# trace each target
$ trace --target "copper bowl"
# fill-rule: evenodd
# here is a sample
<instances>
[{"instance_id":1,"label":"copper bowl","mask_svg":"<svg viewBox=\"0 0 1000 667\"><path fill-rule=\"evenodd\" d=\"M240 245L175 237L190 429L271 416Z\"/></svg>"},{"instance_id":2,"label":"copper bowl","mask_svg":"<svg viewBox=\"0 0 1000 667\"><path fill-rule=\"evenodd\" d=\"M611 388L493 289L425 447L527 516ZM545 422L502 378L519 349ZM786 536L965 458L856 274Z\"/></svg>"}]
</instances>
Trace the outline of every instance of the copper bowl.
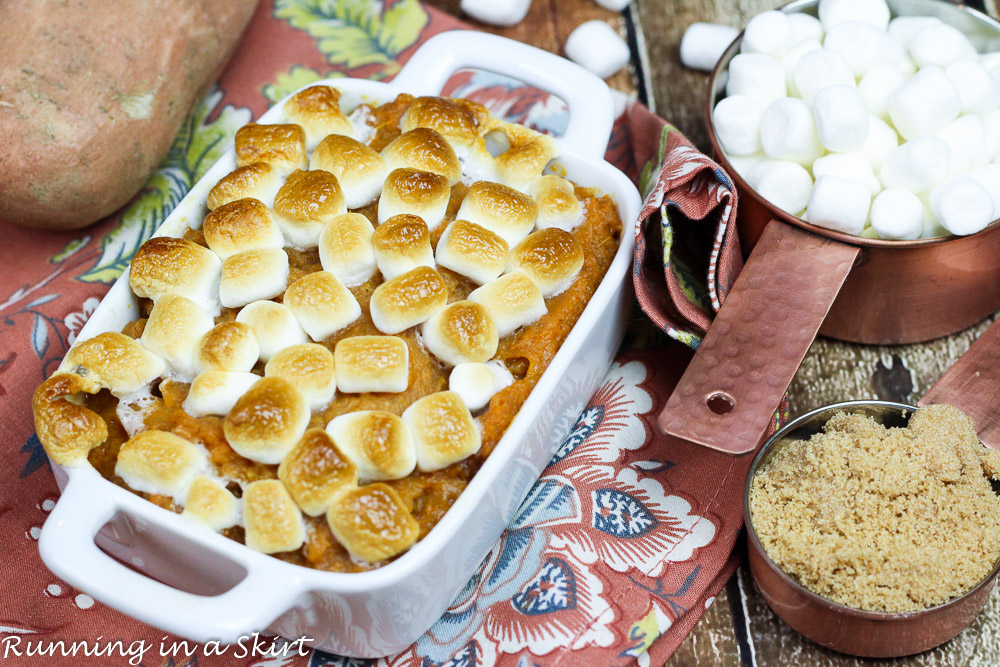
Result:
<instances>
[{"instance_id":1,"label":"copper bowl","mask_svg":"<svg viewBox=\"0 0 1000 667\"><path fill-rule=\"evenodd\" d=\"M807 638L827 648L856 656L885 658L909 655L931 649L949 640L968 627L983 609L991 592L1000 569L999 561L989 574L968 592L943 604L916 612L894 613L864 611L833 602L805 588L778 567L765 552L754 529L750 512L750 490L753 477L760 466L789 441L804 439L819 431L832 415L841 411L870 415L888 426L904 426L917 408L909 405L878 401L851 401L819 408L797 418L775 433L759 451L748 472L743 495L743 507L748 539L748 557L751 574L767 604L785 623Z\"/></svg>"}]
</instances>

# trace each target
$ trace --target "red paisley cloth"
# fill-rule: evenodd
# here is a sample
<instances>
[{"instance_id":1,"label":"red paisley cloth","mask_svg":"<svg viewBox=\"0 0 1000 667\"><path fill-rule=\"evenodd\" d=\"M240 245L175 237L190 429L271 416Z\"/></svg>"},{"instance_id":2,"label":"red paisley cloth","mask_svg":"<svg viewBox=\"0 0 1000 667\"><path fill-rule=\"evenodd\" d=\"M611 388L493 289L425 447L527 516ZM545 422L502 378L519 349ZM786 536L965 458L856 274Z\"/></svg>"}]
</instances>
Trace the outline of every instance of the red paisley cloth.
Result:
<instances>
[{"instance_id":1,"label":"red paisley cloth","mask_svg":"<svg viewBox=\"0 0 1000 667\"><path fill-rule=\"evenodd\" d=\"M638 233L634 275L637 298L649 321L638 315L613 369L533 492L550 514L518 516L521 552L497 548L484 565L508 578L494 590L482 585L454 605L447 618L407 651L378 662L387 665L658 665L671 655L733 572L739 558L732 552L742 525L740 494L749 458L732 458L662 436L656 418L741 266L733 222L737 197L728 177L674 129L639 105L631 103L617 123L606 157L639 183L646 198ZM36 539L59 493L33 428L30 406L32 390L55 369L81 327L138 246L207 166L196 161L230 146L235 128L260 114L284 92L326 76L389 78L421 42L443 30L465 27L454 19L414 0L390 0L372 4L373 20L354 23L338 1L274 0L262 2L239 51L178 141L189 151L169 164L127 208L86 230L45 234L4 224L0 260L6 274L0 290L0 404L4 455L0 462L0 531L5 547L0 554L0 663L16 665L138 665L132 653L91 656L25 655L26 647L85 641L94 650L116 640L126 649L147 645L143 665L351 665L368 663L314 651L305 656L242 656L236 649L214 656L195 645L193 655L169 652L175 638L107 607L51 575L39 558ZM565 507L541 501L555 483L579 500L571 513L552 521ZM552 622L522 612L545 596L559 613ZM347 43L367 45L365 53L344 52ZM489 105L497 91L478 94ZM451 621L461 609L464 627Z\"/></svg>"}]
</instances>

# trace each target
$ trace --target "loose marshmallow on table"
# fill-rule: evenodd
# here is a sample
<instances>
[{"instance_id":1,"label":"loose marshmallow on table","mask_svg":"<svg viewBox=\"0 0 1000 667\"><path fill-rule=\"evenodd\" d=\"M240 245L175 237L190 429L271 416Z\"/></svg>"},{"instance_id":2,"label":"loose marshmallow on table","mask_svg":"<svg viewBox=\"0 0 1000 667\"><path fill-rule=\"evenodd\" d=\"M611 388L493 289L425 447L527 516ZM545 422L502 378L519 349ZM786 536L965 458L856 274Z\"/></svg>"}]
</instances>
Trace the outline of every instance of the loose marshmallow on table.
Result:
<instances>
[{"instance_id":1,"label":"loose marshmallow on table","mask_svg":"<svg viewBox=\"0 0 1000 667\"><path fill-rule=\"evenodd\" d=\"M947 180L930 191L930 205L940 224L952 234L967 235L980 231L995 219L993 198L988 190L971 178L963 176Z\"/></svg>"},{"instance_id":2,"label":"loose marshmallow on table","mask_svg":"<svg viewBox=\"0 0 1000 667\"><path fill-rule=\"evenodd\" d=\"M951 151L947 143L938 137L922 137L905 143L893 150L885 159L878 176L886 188L901 188L918 194L947 178Z\"/></svg>"},{"instance_id":3,"label":"loose marshmallow on table","mask_svg":"<svg viewBox=\"0 0 1000 667\"><path fill-rule=\"evenodd\" d=\"M889 96L905 81L903 74L894 66L881 65L869 69L863 76L858 84L858 90L869 112L874 115L884 120L889 118L886 104Z\"/></svg>"},{"instance_id":4,"label":"loose marshmallow on table","mask_svg":"<svg viewBox=\"0 0 1000 667\"><path fill-rule=\"evenodd\" d=\"M682 64L690 68L706 71L712 71L727 48L738 35L738 30L732 27L702 22L694 22L687 28L682 38L680 46L680 57Z\"/></svg>"},{"instance_id":5,"label":"loose marshmallow on table","mask_svg":"<svg viewBox=\"0 0 1000 667\"><path fill-rule=\"evenodd\" d=\"M822 143L829 150L839 152L848 152L860 149L867 139L869 130L869 113L861 96L855 87L843 85L832 85L818 91L813 100L813 110L815 117L817 132Z\"/></svg>"},{"instance_id":6,"label":"loose marshmallow on table","mask_svg":"<svg viewBox=\"0 0 1000 667\"><path fill-rule=\"evenodd\" d=\"M924 213L923 204L917 196L908 190L896 189L887 189L878 194L872 203L870 215L871 225L878 237L883 239L904 240L912 240L920 238L924 228Z\"/></svg>"},{"instance_id":7,"label":"loose marshmallow on table","mask_svg":"<svg viewBox=\"0 0 1000 667\"><path fill-rule=\"evenodd\" d=\"M876 173L881 167L885 159L899 144L899 138L895 130L881 119L873 115L869 119L869 136L860 150L868 159Z\"/></svg>"},{"instance_id":8,"label":"loose marshmallow on table","mask_svg":"<svg viewBox=\"0 0 1000 667\"><path fill-rule=\"evenodd\" d=\"M909 43L909 53L915 65L920 68L932 65L944 67L960 60L975 60L978 56L976 49L965 35L955 27L940 22L926 25L915 33Z\"/></svg>"},{"instance_id":9,"label":"loose marshmallow on table","mask_svg":"<svg viewBox=\"0 0 1000 667\"><path fill-rule=\"evenodd\" d=\"M630 51L628 45L608 23L600 20L585 21L569 35L565 47L566 56L602 78L608 78L626 66L630 59Z\"/></svg>"},{"instance_id":10,"label":"loose marshmallow on table","mask_svg":"<svg viewBox=\"0 0 1000 667\"><path fill-rule=\"evenodd\" d=\"M961 100L962 112L967 113L986 113L1000 106L1000 85L990 72L982 64L969 60L962 60L951 64L945 68L945 73L955 86Z\"/></svg>"},{"instance_id":11,"label":"loose marshmallow on table","mask_svg":"<svg viewBox=\"0 0 1000 667\"><path fill-rule=\"evenodd\" d=\"M804 210L809 200L813 182L807 170L799 164L789 161L765 160L758 164L750 173L749 182L760 195L779 208L794 215Z\"/></svg>"},{"instance_id":12,"label":"loose marshmallow on table","mask_svg":"<svg viewBox=\"0 0 1000 667\"><path fill-rule=\"evenodd\" d=\"M941 130L958 117L961 111L961 101L957 89L941 68L936 66L929 66L922 69L899 86L889 97L886 104L890 118L897 131L904 139L909 140L933 134Z\"/></svg>"},{"instance_id":13,"label":"loose marshmallow on table","mask_svg":"<svg viewBox=\"0 0 1000 667\"><path fill-rule=\"evenodd\" d=\"M847 21L860 21L871 25L882 30L887 28L890 18L890 11L885 0L820 0L818 14L824 28L828 31L840 23Z\"/></svg>"},{"instance_id":14,"label":"loose marshmallow on table","mask_svg":"<svg viewBox=\"0 0 1000 667\"><path fill-rule=\"evenodd\" d=\"M817 159L812 166L813 176L818 179L822 176L835 176L860 183L869 188L872 196L876 195L883 187L875 175L869 160L862 152L850 152L848 153L832 153Z\"/></svg>"},{"instance_id":15,"label":"loose marshmallow on table","mask_svg":"<svg viewBox=\"0 0 1000 667\"><path fill-rule=\"evenodd\" d=\"M761 129L762 109L757 100L746 95L737 94L725 98L718 102L713 113L713 124L722 147L727 154L738 156L751 155L761 150L760 133Z\"/></svg>"},{"instance_id":16,"label":"loose marshmallow on table","mask_svg":"<svg viewBox=\"0 0 1000 667\"><path fill-rule=\"evenodd\" d=\"M779 58L788 50L792 35L792 30L788 15L783 12L775 10L760 12L749 21L744 31L741 46L741 53L758 53Z\"/></svg>"},{"instance_id":17,"label":"loose marshmallow on table","mask_svg":"<svg viewBox=\"0 0 1000 667\"><path fill-rule=\"evenodd\" d=\"M869 188L857 182L833 176L822 176L815 182L807 207L807 218L810 223L849 234L858 235L865 229L871 198Z\"/></svg>"},{"instance_id":18,"label":"loose marshmallow on table","mask_svg":"<svg viewBox=\"0 0 1000 667\"><path fill-rule=\"evenodd\" d=\"M884 31L866 23L851 20L840 23L828 32L824 41L824 48L834 51L843 56L855 77L860 77L873 67L882 65L895 67L904 56L903 48Z\"/></svg>"},{"instance_id":19,"label":"loose marshmallow on table","mask_svg":"<svg viewBox=\"0 0 1000 667\"><path fill-rule=\"evenodd\" d=\"M824 150L816 130L816 125L811 106L803 100L796 98L781 98L773 101L765 110L762 116L761 131L761 142L764 152L770 157L781 160L790 160L803 165L811 165L814 160L823 154Z\"/></svg>"},{"instance_id":20,"label":"loose marshmallow on table","mask_svg":"<svg viewBox=\"0 0 1000 667\"><path fill-rule=\"evenodd\" d=\"M954 176L989 162L989 158L983 119L977 114L965 114L934 135L946 142L950 149L949 174Z\"/></svg>"},{"instance_id":21,"label":"loose marshmallow on table","mask_svg":"<svg viewBox=\"0 0 1000 667\"><path fill-rule=\"evenodd\" d=\"M761 54L738 54L730 61L728 74L727 95L737 95L742 94L756 98L764 108L773 100L785 97L787 92L785 74L783 69L778 61L772 57Z\"/></svg>"},{"instance_id":22,"label":"loose marshmallow on table","mask_svg":"<svg viewBox=\"0 0 1000 667\"><path fill-rule=\"evenodd\" d=\"M840 84L850 86L856 86L855 78L848 64L840 54L827 49L819 49L809 51L802 55L795 67L793 76L796 90L804 101L811 103L818 91L828 86Z\"/></svg>"},{"instance_id":23,"label":"loose marshmallow on table","mask_svg":"<svg viewBox=\"0 0 1000 667\"><path fill-rule=\"evenodd\" d=\"M487 24L506 27L515 25L524 19L531 5L531 0L461 0L460 7L463 12L479 21Z\"/></svg>"},{"instance_id":24,"label":"loose marshmallow on table","mask_svg":"<svg viewBox=\"0 0 1000 667\"><path fill-rule=\"evenodd\" d=\"M621 12L631 4L633 0L594 0L597 4L607 9L614 11Z\"/></svg>"}]
</instances>

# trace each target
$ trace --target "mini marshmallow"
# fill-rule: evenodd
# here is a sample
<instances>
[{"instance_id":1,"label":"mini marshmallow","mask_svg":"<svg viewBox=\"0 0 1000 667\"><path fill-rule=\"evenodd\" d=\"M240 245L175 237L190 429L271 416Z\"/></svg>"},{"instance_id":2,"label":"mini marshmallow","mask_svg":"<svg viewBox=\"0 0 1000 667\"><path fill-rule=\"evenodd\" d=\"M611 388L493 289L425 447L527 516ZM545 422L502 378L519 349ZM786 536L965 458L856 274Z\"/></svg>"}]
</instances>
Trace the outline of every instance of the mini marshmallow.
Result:
<instances>
[{"instance_id":1,"label":"mini marshmallow","mask_svg":"<svg viewBox=\"0 0 1000 667\"><path fill-rule=\"evenodd\" d=\"M932 65L944 67L960 60L974 60L979 56L975 48L963 32L954 27L941 22L926 25L918 30L913 36L909 43L909 54L917 68L922 68Z\"/></svg>"},{"instance_id":2,"label":"mini marshmallow","mask_svg":"<svg viewBox=\"0 0 1000 667\"><path fill-rule=\"evenodd\" d=\"M930 66L922 69L916 74L908 79L888 97L886 104L889 115L896 130L906 140L927 136L938 132L958 117L961 111L961 100L955 86L940 67Z\"/></svg>"},{"instance_id":3,"label":"mini marshmallow","mask_svg":"<svg viewBox=\"0 0 1000 667\"><path fill-rule=\"evenodd\" d=\"M718 102L713 113L713 122L715 130L724 151L731 155L750 155L761 151L760 135L762 110L757 100L747 95L736 94L726 97Z\"/></svg>"},{"instance_id":4,"label":"mini marshmallow","mask_svg":"<svg viewBox=\"0 0 1000 667\"><path fill-rule=\"evenodd\" d=\"M849 234L858 235L865 229L871 198L870 191L866 186L854 181L832 176L823 176L817 179L809 200L807 208L808 221L813 224Z\"/></svg>"},{"instance_id":5,"label":"mini marshmallow","mask_svg":"<svg viewBox=\"0 0 1000 667\"><path fill-rule=\"evenodd\" d=\"M293 313L287 306L270 301L255 301L243 307L236 317L236 321L250 326L254 331L260 350L260 358L266 362L275 354L286 346L308 342L308 337Z\"/></svg>"},{"instance_id":6,"label":"mini marshmallow","mask_svg":"<svg viewBox=\"0 0 1000 667\"><path fill-rule=\"evenodd\" d=\"M907 142L890 152L885 159L879 173L879 177L885 188L901 188L918 194L947 178L951 151L947 143L938 137L924 137Z\"/></svg>"},{"instance_id":7,"label":"mini marshmallow","mask_svg":"<svg viewBox=\"0 0 1000 667\"><path fill-rule=\"evenodd\" d=\"M750 176L755 168L764 161L771 161L769 157L763 153L758 153L748 156L732 156L727 154L726 157L728 159L733 171L744 179L752 187Z\"/></svg>"},{"instance_id":8,"label":"mini marshmallow","mask_svg":"<svg viewBox=\"0 0 1000 667\"><path fill-rule=\"evenodd\" d=\"M887 28L890 18L890 11L885 0L820 0L818 14L824 28L829 31L835 26L846 21L858 21L869 24L882 30Z\"/></svg>"},{"instance_id":9,"label":"mini marshmallow","mask_svg":"<svg viewBox=\"0 0 1000 667\"><path fill-rule=\"evenodd\" d=\"M822 176L834 176L858 182L870 189L872 197L882 189L882 185L876 176L867 157L861 152L850 152L848 153L832 153L817 159L812 166L813 176L818 179Z\"/></svg>"},{"instance_id":10,"label":"mini marshmallow","mask_svg":"<svg viewBox=\"0 0 1000 667\"><path fill-rule=\"evenodd\" d=\"M302 328L314 341L322 341L362 317L362 309L353 293L332 273L325 271L316 271L303 276L288 286L283 297L283 304L292 312Z\"/></svg>"},{"instance_id":11,"label":"mini marshmallow","mask_svg":"<svg viewBox=\"0 0 1000 667\"><path fill-rule=\"evenodd\" d=\"M821 43L816 40L806 40L794 46L785 53L781 58L779 62L785 71L787 92L789 96L799 96L799 92L794 80L795 69L803 56L808 52L821 49L822 47Z\"/></svg>"},{"instance_id":12,"label":"mini marshmallow","mask_svg":"<svg viewBox=\"0 0 1000 667\"><path fill-rule=\"evenodd\" d=\"M531 0L461 0L460 7L462 12L483 23L504 27L514 26L524 19L531 5Z\"/></svg>"},{"instance_id":13,"label":"mini marshmallow","mask_svg":"<svg viewBox=\"0 0 1000 667\"><path fill-rule=\"evenodd\" d=\"M491 398L505 388L514 383L514 377L501 360L496 360L485 363L460 363L454 367L449 377L449 390L458 394L462 399L470 411L474 412L483 408L490 402Z\"/></svg>"},{"instance_id":14,"label":"mini marshmallow","mask_svg":"<svg viewBox=\"0 0 1000 667\"><path fill-rule=\"evenodd\" d=\"M325 429L340 451L357 466L360 479L366 481L400 479L410 474L416 466L416 450L410 430L399 416L387 412L361 410L339 415L329 422Z\"/></svg>"},{"instance_id":15,"label":"mini marshmallow","mask_svg":"<svg viewBox=\"0 0 1000 667\"><path fill-rule=\"evenodd\" d=\"M878 194L872 204L870 216L872 228L879 238L897 240L912 240L920 238L924 225L924 217L923 206L919 198L910 191L899 189L887 189Z\"/></svg>"},{"instance_id":16,"label":"mini marshmallow","mask_svg":"<svg viewBox=\"0 0 1000 667\"><path fill-rule=\"evenodd\" d=\"M174 373L189 378L195 374L195 352L202 336L214 327L214 319L192 300L176 295L165 295L156 301L149 315L144 329L139 341L142 346L168 363Z\"/></svg>"},{"instance_id":17,"label":"mini marshmallow","mask_svg":"<svg viewBox=\"0 0 1000 667\"><path fill-rule=\"evenodd\" d=\"M284 348L272 357L265 366L265 376L283 378L295 386L313 411L325 408L333 398L336 390L334 354L325 346L314 343L305 343Z\"/></svg>"},{"instance_id":18,"label":"mini marshmallow","mask_svg":"<svg viewBox=\"0 0 1000 667\"><path fill-rule=\"evenodd\" d=\"M942 23L939 18L927 16L899 16L891 20L888 25L887 30L888 34L900 44L904 49L908 49L911 42L915 34L925 27Z\"/></svg>"},{"instance_id":19,"label":"mini marshmallow","mask_svg":"<svg viewBox=\"0 0 1000 667\"><path fill-rule=\"evenodd\" d=\"M758 165L751 173L752 185L759 194L774 205L795 216L806 207L814 181L804 167L794 162L786 161L765 161Z\"/></svg>"},{"instance_id":20,"label":"mini marshmallow","mask_svg":"<svg viewBox=\"0 0 1000 667\"><path fill-rule=\"evenodd\" d=\"M796 66L793 75L795 87L804 101L811 103L817 92L827 86L836 85L856 86L855 78L845 59L840 54L828 49L816 49L803 54Z\"/></svg>"},{"instance_id":21,"label":"mini marshmallow","mask_svg":"<svg viewBox=\"0 0 1000 667\"><path fill-rule=\"evenodd\" d=\"M208 371L198 375L192 383L182 407L186 413L194 417L213 415L226 416L240 398L261 378L257 374L246 372Z\"/></svg>"},{"instance_id":22,"label":"mini marshmallow","mask_svg":"<svg viewBox=\"0 0 1000 667\"><path fill-rule=\"evenodd\" d=\"M680 57L682 64L690 68L709 72L713 70L724 52L738 35L738 31L732 27L700 22L694 22L687 28L682 38L680 46Z\"/></svg>"},{"instance_id":23,"label":"mini marshmallow","mask_svg":"<svg viewBox=\"0 0 1000 667\"><path fill-rule=\"evenodd\" d=\"M278 296L286 289L289 272L288 254L281 248L267 248L242 251L227 257L223 263L219 294L221 304L227 308L239 308L253 301L268 299Z\"/></svg>"},{"instance_id":24,"label":"mini marshmallow","mask_svg":"<svg viewBox=\"0 0 1000 667\"><path fill-rule=\"evenodd\" d=\"M984 114L993 110L1000 106L1000 85L991 73L981 64L967 60L962 60L948 65L945 69L945 73L955 86L960 97L963 113L975 113Z\"/></svg>"},{"instance_id":25,"label":"mini marshmallow","mask_svg":"<svg viewBox=\"0 0 1000 667\"><path fill-rule=\"evenodd\" d=\"M596 3L601 6L612 11L621 12L625 10L632 2L632 0L595 0Z\"/></svg>"},{"instance_id":26,"label":"mini marshmallow","mask_svg":"<svg viewBox=\"0 0 1000 667\"><path fill-rule=\"evenodd\" d=\"M992 163L975 168L964 175L983 186L990 193L994 203L994 214L1000 217L1000 165Z\"/></svg>"},{"instance_id":27,"label":"mini marshmallow","mask_svg":"<svg viewBox=\"0 0 1000 667\"><path fill-rule=\"evenodd\" d=\"M565 44L565 52L568 57L601 78L608 78L623 68L629 63L631 55L628 45L609 24L601 20L586 21L571 32ZM484 0L488 3L496 3L498 0Z\"/></svg>"},{"instance_id":28,"label":"mini marshmallow","mask_svg":"<svg viewBox=\"0 0 1000 667\"><path fill-rule=\"evenodd\" d=\"M868 111L873 115L884 120L889 118L888 111L886 105L888 98L905 80L903 75L895 66L882 65L870 68L863 76L858 85L858 90Z\"/></svg>"},{"instance_id":29,"label":"mini marshmallow","mask_svg":"<svg viewBox=\"0 0 1000 667\"><path fill-rule=\"evenodd\" d=\"M816 127L820 140L827 149L838 152L848 152L860 149L867 138L869 129L869 114L860 93L854 87L835 85L820 90L815 96L813 102L813 110L816 121Z\"/></svg>"},{"instance_id":30,"label":"mini marshmallow","mask_svg":"<svg viewBox=\"0 0 1000 667\"><path fill-rule=\"evenodd\" d=\"M738 54L730 61L728 73L727 96L746 95L757 99L763 108L773 100L785 97L787 93L785 74L781 64L769 55L752 54Z\"/></svg>"},{"instance_id":31,"label":"mini marshmallow","mask_svg":"<svg viewBox=\"0 0 1000 667\"><path fill-rule=\"evenodd\" d=\"M790 160L803 165L808 165L825 152L817 132L815 120L811 106L805 101L795 98L782 98L773 101L763 112L761 126L761 142L765 153L770 157L781 160Z\"/></svg>"},{"instance_id":32,"label":"mini marshmallow","mask_svg":"<svg viewBox=\"0 0 1000 667\"><path fill-rule=\"evenodd\" d=\"M977 114L968 114L961 116L935 135L946 142L950 149L949 175L957 175L989 162L986 134L982 117Z\"/></svg>"},{"instance_id":33,"label":"mini marshmallow","mask_svg":"<svg viewBox=\"0 0 1000 667\"><path fill-rule=\"evenodd\" d=\"M995 159L1000 149L1000 108L988 113L983 116L985 143L988 158L991 160Z\"/></svg>"},{"instance_id":34,"label":"mini marshmallow","mask_svg":"<svg viewBox=\"0 0 1000 667\"><path fill-rule=\"evenodd\" d=\"M930 202L930 197L931 191L929 190L918 195L923 208L923 230L921 234L921 238L933 238L950 236L950 232L941 225L931 207Z\"/></svg>"},{"instance_id":35,"label":"mini marshmallow","mask_svg":"<svg viewBox=\"0 0 1000 667\"><path fill-rule=\"evenodd\" d=\"M807 41L814 41L818 42L822 41L824 34L824 30L821 22L813 16L800 12L790 12L788 15L791 32L789 43L793 46L800 44Z\"/></svg>"},{"instance_id":36,"label":"mini marshmallow","mask_svg":"<svg viewBox=\"0 0 1000 667\"><path fill-rule=\"evenodd\" d=\"M416 215L402 214L391 218L375 229L371 239L378 268L385 280L389 280L420 266L434 267L435 263L429 230L423 220Z\"/></svg>"},{"instance_id":37,"label":"mini marshmallow","mask_svg":"<svg viewBox=\"0 0 1000 667\"><path fill-rule=\"evenodd\" d=\"M824 41L824 48L834 51L843 56L855 77L861 77L871 68L877 66L890 66L895 68L904 55L903 48L883 30L859 21L843 21L828 32Z\"/></svg>"},{"instance_id":38,"label":"mini marshmallow","mask_svg":"<svg viewBox=\"0 0 1000 667\"><path fill-rule=\"evenodd\" d=\"M873 115L869 117L869 134L861 150L868 160L873 170L879 171L885 159L899 144L899 139L896 131L880 118Z\"/></svg>"},{"instance_id":39,"label":"mini marshmallow","mask_svg":"<svg viewBox=\"0 0 1000 667\"><path fill-rule=\"evenodd\" d=\"M768 10L755 15L748 23L744 31L741 46L741 53L758 53L780 58L786 51L791 40L792 33L788 15L783 12L775 10Z\"/></svg>"},{"instance_id":40,"label":"mini marshmallow","mask_svg":"<svg viewBox=\"0 0 1000 667\"><path fill-rule=\"evenodd\" d=\"M933 189L930 194L930 205L940 224L951 233L957 235L969 235L982 230L995 219L993 199L989 191L973 179L966 177L957 177L944 182Z\"/></svg>"},{"instance_id":41,"label":"mini marshmallow","mask_svg":"<svg viewBox=\"0 0 1000 667\"><path fill-rule=\"evenodd\" d=\"M978 63L981 65L996 78L1000 78L1000 51L981 54L978 58Z\"/></svg>"},{"instance_id":42,"label":"mini marshmallow","mask_svg":"<svg viewBox=\"0 0 1000 667\"><path fill-rule=\"evenodd\" d=\"M373 276L377 267L372 240L374 229L368 218L358 213L347 213L332 220L322 231L319 241L319 257L323 269L333 274L348 287L358 285L367 281Z\"/></svg>"}]
</instances>

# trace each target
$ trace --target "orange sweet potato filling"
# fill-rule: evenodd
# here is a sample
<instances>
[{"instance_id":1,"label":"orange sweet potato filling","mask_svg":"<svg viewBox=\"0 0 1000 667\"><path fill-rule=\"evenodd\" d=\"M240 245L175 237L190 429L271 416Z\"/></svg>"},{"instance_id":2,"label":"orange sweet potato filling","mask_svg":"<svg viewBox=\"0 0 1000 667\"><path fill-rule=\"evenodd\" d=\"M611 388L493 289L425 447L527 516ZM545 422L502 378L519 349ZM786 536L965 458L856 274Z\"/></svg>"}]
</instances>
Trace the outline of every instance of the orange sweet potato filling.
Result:
<instances>
[{"instance_id":1,"label":"orange sweet potato filling","mask_svg":"<svg viewBox=\"0 0 1000 667\"><path fill-rule=\"evenodd\" d=\"M417 471L403 479L386 482L397 491L420 526L420 538L427 534L447 511L494 448L579 317L609 267L618 248L623 226L611 199L579 186L576 194L584 203L585 219L573 233L584 249L585 262L580 274L565 291L546 300L548 313L531 325L525 326L501 340L497 355L513 373L516 382L493 397L487 408L477 415L483 427L482 448L476 455L432 474ZM156 391L162 398L144 421L147 428L167 430L206 447L220 476L245 482L277 477L277 466L252 462L233 451L224 437L221 417L190 417L181 408L190 385L164 380ZM378 409L400 414L414 401L429 394L447 389L449 368L442 365L416 342L415 328L399 334L409 345L410 379L406 392L395 394L337 394L323 414L314 414L310 427L323 427L335 416L352 411ZM289 562L328 571L353 572L378 567L353 560L333 536L323 517L305 517L308 526L306 542L300 550L275 555ZM109 439L90 453L89 461L104 476L125 488L124 482L113 473L119 448L128 436L116 417L117 400L105 391L84 400L109 423ZM378 273L367 283L351 288L363 310L362 318L321 343L332 350L340 338L379 334L368 313L369 296L382 279ZM378 151L399 134L398 121L413 99L406 95L373 110L378 131L372 145ZM290 263L289 284L305 274L322 269L317 250L302 251L286 248ZM438 266L449 290L449 303L464 299L477 285L458 274ZM448 221L453 220L467 188L460 183L453 187L448 217L431 235L435 246ZM139 494L161 506L178 512L170 498L148 494ZM142 334L144 318L125 326L123 333L136 337ZM358 210L378 225L374 204ZM226 309L217 317L217 323L235 318L237 309ZM205 245L201 232L193 230L185 234L187 239ZM242 542L243 530L237 526L223 533ZM229 488L239 496L239 486L233 483ZM263 374L262 362L253 371ZM152 302L146 302L143 310L147 314Z\"/></svg>"}]
</instances>

